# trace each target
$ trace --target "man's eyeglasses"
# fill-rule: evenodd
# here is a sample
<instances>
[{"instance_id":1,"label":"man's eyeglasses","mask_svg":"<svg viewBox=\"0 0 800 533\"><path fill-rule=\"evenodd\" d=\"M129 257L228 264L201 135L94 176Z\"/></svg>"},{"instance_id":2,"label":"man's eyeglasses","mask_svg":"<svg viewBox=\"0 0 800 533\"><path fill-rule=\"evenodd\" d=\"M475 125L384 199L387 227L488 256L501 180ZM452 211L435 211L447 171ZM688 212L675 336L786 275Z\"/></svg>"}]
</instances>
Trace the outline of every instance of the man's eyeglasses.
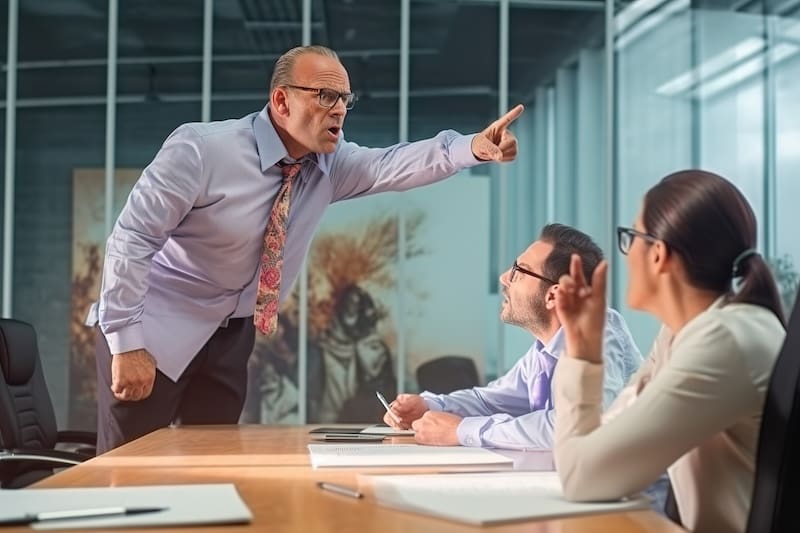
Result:
<instances>
[{"instance_id":1,"label":"man's eyeglasses","mask_svg":"<svg viewBox=\"0 0 800 533\"><path fill-rule=\"evenodd\" d=\"M334 107L340 98L344 104L346 109L349 110L353 108L358 98L356 94L352 93L341 93L332 89L326 88L314 88L287 84L286 87L311 92L317 93L320 105L325 108L330 108Z\"/></svg>"},{"instance_id":2,"label":"man's eyeglasses","mask_svg":"<svg viewBox=\"0 0 800 533\"><path fill-rule=\"evenodd\" d=\"M618 248L623 255L627 255L629 252L635 237L638 237L648 242L655 242L659 240L657 237L643 232L638 231L632 228L617 226Z\"/></svg>"},{"instance_id":3,"label":"man's eyeglasses","mask_svg":"<svg viewBox=\"0 0 800 533\"><path fill-rule=\"evenodd\" d=\"M513 282L515 278L516 273L519 272L550 283L555 285L559 283L557 282L534 272L526 269L522 267L514 260L509 276L509 283Z\"/></svg>"}]
</instances>

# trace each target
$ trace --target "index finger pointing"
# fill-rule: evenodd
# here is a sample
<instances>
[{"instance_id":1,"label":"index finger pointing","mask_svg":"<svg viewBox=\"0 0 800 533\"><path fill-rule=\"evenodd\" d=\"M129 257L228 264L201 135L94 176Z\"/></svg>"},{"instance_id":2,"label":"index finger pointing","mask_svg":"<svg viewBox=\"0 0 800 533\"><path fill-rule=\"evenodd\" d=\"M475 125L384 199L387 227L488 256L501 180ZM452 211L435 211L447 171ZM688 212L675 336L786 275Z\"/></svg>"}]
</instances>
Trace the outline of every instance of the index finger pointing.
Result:
<instances>
[{"instance_id":1,"label":"index finger pointing","mask_svg":"<svg viewBox=\"0 0 800 533\"><path fill-rule=\"evenodd\" d=\"M498 128L503 129L507 128L510 124L520 116L524 110L524 106L522 104L518 104L504 115L495 121L495 124Z\"/></svg>"},{"instance_id":2,"label":"index finger pointing","mask_svg":"<svg viewBox=\"0 0 800 533\"><path fill-rule=\"evenodd\" d=\"M576 286L578 290L588 285L585 277L583 271L581 257L577 254L572 254L571 258L570 267L570 275L575 281Z\"/></svg>"}]
</instances>

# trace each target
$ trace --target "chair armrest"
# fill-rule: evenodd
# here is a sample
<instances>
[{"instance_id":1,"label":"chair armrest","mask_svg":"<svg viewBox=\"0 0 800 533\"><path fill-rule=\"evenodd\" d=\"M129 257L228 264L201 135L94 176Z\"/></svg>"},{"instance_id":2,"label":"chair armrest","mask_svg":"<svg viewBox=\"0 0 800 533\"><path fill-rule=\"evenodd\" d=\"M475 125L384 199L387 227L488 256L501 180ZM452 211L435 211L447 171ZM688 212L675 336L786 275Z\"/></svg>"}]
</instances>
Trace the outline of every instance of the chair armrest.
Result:
<instances>
[{"instance_id":1,"label":"chair armrest","mask_svg":"<svg viewBox=\"0 0 800 533\"><path fill-rule=\"evenodd\" d=\"M81 454L56 450L26 449L14 449L12 450L4 449L0 451L0 463L23 461L26 462L38 462L50 468L77 465L91 457Z\"/></svg>"},{"instance_id":2,"label":"chair armrest","mask_svg":"<svg viewBox=\"0 0 800 533\"><path fill-rule=\"evenodd\" d=\"M96 446L97 438L97 433L86 431L73 431L67 430L65 431L58 431L56 441L60 443L79 443L92 446Z\"/></svg>"},{"instance_id":3,"label":"chair armrest","mask_svg":"<svg viewBox=\"0 0 800 533\"><path fill-rule=\"evenodd\" d=\"M70 452L80 454L88 458L93 457L97 455L96 448L97 435L95 432L81 431L73 431L67 430L57 432L56 445L56 450Z\"/></svg>"}]
</instances>

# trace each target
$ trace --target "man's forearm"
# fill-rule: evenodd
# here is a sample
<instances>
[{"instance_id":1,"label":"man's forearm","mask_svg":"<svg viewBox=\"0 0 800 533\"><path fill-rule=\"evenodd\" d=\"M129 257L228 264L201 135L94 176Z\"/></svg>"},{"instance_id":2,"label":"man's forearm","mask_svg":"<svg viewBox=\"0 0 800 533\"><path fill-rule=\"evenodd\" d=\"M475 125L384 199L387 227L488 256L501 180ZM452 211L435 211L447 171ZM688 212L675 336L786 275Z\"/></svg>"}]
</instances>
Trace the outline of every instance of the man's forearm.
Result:
<instances>
[{"instance_id":1,"label":"man's forearm","mask_svg":"<svg viewBox=\"0 0 800 533\"><path fill-rule=\"evenodd\" d=\"M465 418L459 426L458 431L459 441L461 445L523 450L548 450L552 448L553 438L554 410L539 410L522 416L516 417L505 414L499 414L491 416Z\"/></svg>"}]
</instances>

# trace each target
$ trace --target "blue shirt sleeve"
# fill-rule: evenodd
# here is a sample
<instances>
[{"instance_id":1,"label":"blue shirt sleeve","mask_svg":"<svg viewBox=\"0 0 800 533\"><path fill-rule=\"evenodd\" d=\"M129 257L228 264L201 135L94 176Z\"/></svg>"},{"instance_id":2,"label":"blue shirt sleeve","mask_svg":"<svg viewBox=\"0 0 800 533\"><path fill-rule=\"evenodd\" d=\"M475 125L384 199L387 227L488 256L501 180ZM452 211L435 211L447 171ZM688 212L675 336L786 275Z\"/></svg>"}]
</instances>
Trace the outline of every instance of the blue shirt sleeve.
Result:
<instances>
[{"instance_id":1,"label":"blue shirt sleeve","mask_svg":"<svg viewBox=\"0 0 800 533\"><path fill-rule=\"evenodd\" d=\"M512 449L549 449L552 444L552 413L548 410L531 411L530 389L535 377L541 372L534 345L526 354L503 376L483 387L461 390L445 395L436 395L426 392L421 395L431 410L449 412L464 417L457 431L459 441L463 446L492 447Z\"/></svg>"},{"instance_id":2,"label":"blue shirt sleeve","mask_svg":"<svg viewBox=\"0 0 800 533\"><path fill-rule=\"evenodd\" d=\"M99 318L111 352L115 354L145 347L140 318L148 285L147 279L153 255L162 248L172 232L191 209L202 187L203 173L200 138L189 125L182 125L169 136L154 159L145 169L133 189L107 241L103 279L98 308Z\"/></svg>"},{"instance_id":3,"label":"blue shirt sleeve","mask_svg":"<svg viewBox=\"0 0 800 533\"><path fill-rule=\"evenodd\" d=\"M548 450L552 448L555 410L551 409L542 409L515 417L508 414L497 414L489 416L471 417L464 418L457 428L457 434L460 443L465 446L526 450Z\"/></svg>"},{"instance_id":4,"label":"blue shirt sleeve","mask_svg":"<svg viewBox=\"0 0 800 533\"><path fill-rule=\"evenodd\" d=\"M535 369L536 363L531 348L506 374L491 382L486 386L460 390L447 394L434 394L426 391L420 394L430 410L437 411L446 411L463 417L479 415L490 415L500 412L515 415L521 415L529 411L529 401L528 382L533 380L529 376Z\"/></svg>"},{"instance_id":5,"label":"blue shirt sleeve","mask_svg":"<svg viewBox=\"0 0 800 533\"><path fill-rule=\"evenodd\" d=\"M342 141L336 152L332 165L331 174L333 186L332 202L389 191L403 191L440 181L463 169L483 163L474 157L471 148L471 142L475 135L462 135L452 130L446 130L429 139L408 143L401 143L385 148L370 148L362 147L352 142Z\"/></svg>"},{"instance_id":6,"label":"blue shirt sleeve","mask_svg":"<svg viewBox=\"0 0 800 533\"><path fill-rule=\"evenodd\" d=\"M531 411L531 392L535 378L542 371L538 361L535 343L524 356L505 375L486 386L459 391L446 395L421 394L431 410L451 412L464 418L457 428L457 435L460 443L465 446L529 450L552 449L556 406L550 401L546 409ZM608 408L642 362L642 358L621 315L609 308L604 336L604 377L603 400L604 408ZM553 350L560 352L560 347Z\"/></svg>"},{"instance_id":7,"label":"blue shirt sleeve","mask_svg":"<svg viewBox=\"0 0 800 533\"><path fill-rule=\"evenodd\" d=\"M642 363L643 359L624 320L618 312L608 308L606 326L604 333L604 349L603 364L604 368L603 391L603 410L608 409Z\"/></svg>"}]
</instances>

